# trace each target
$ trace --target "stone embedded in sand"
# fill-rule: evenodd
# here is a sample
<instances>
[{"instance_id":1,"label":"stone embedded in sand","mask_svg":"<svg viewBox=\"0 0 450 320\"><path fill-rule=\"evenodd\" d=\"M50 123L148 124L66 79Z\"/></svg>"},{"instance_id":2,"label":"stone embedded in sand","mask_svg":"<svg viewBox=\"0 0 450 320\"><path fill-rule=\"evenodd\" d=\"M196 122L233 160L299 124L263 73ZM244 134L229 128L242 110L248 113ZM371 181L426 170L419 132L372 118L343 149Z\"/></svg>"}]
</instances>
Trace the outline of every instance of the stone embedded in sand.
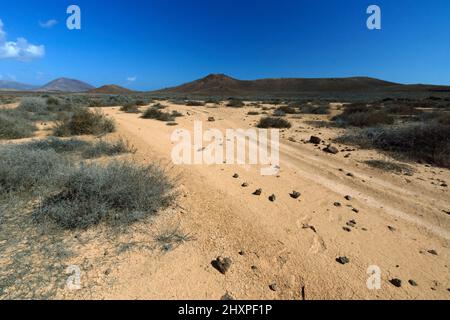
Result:
<instances>
[{"instance_id":1,"label":"stone embedded in sand","mask_svg":"<svg viewBox=\"0 0 450 320\"><path fill-rule=\"evenodd\" d=\"M294 199L298 199L301 195L301 193L296 191L294 191L289 195Z\"/></svg>"},{"instance_id":2,"label":"stone embedded in sand","mask_svg":"<svg viewBox=\"0 0 450 320\"><path fill-rule=\"evenodd\" d=\"M334 205L336 207L341 207L342 206L340 202L335 202Z\"/></svg>"},{"instance_id":3,"label":"stone embedded in sand","mask_svg":"<svg viewBox=\"0 0 450 320\"><path fill-rule=\"evenodd\" d=\"M327 147L323 149L326 152L331 154L335 154L339 153L339 150L335 147L331 145L328 145Z\"/></svg>"},{"instance_id":4,"label":"stone embedded in sand","mask_svg":"<svg viewBox=\"0 0 450 320\"><path fill-rule=\"evenodd\" d=\"M229 258L218 257L217 259L211 262L212 266L216 269L221 273L225 275L231 266L232 260Z\"/></svg>"},{"instance_id":5,"label":"stone embedded in sand","mask_svg":"<svg viewBox=\"0 0 450 320\"><path fill-rule=\"evenodd\" d=\"M339 263L343 265L348 264L350 262L349 258L348 258L344 256L340 257L339 257L335 260Z\"/></svg>"},{"instance_id":6,"label":"stone embedded in sand","mask_svg":"<svg viewBox=\"0 0 450 320\"><path fill-rule=\"evenodd\" d=\"M415 281L411 279L411 280L408 281L408 282L410 285L415 287L419 285L415 282Z\"/></svg>"},{"instance_id":7,"label":"stone embedded in sand","mask_svg":"<svg viewBox=\"0 0 450 320\"><path fill-rule=\"evenodd\" d=\"M359 213L359 209L355 208L352 208L352 211L356 213Z\"/></svg>"},{"instance_id":8,"label":"stone embedded in sand","mask_svg":"<svg viewBox=\"0 0 450 320\"><path fill-rule=\"evenodd\" d=\"M248 183L244 183L240 186L244 187L244 188L249 186Z\"/></svg>"},{"instance_id":9,"label":"stone embedded in sand","mask_svg":"<svg viewBox=\"0 0 450 320\"><path fill-rule=\"evenodd\" d=\"M402 281L399 279L394 278L394 279L389 280L390 283L396 287L399 288L402 286Z\"/></svg>"},{"instance_id":10,"label":"stone embedded in sand","mask_svg":"<svg viewBox=\"0 0 450 320\"><path fill-rule=\"evenodd\" d=\"M276 283L271 284L269 286L270 290L275 291L277 291L277 287L278 288Z\"/></svg>"},{"instance_id":11,"label":"stone embedded in sand","mask_svg":"<svg viewBox=\"0 0 450 320\"><path fill-rule=\"evenodd\" d=\"M347 176L350 177L354 177L354 174L350 173L347 173Z\"/></svg>"},{"instance_id":12,"label":"stone embedded in sand","mask_svg":"<svg viewBox=\"0 0 450 320\"><path fill-rule=\"evenodd\" d=\"M438 254L436 250L428 250L427 252L433 255L436 255L437 257Z\"/></svg>"},{"instance_id":13,"label":"stone embedded in sand","mask_svg":"<svg viewBox=\"0 0 450 320\"><path fill-rule=\"evenodd\" d=\"M221 297L222 302L223 301L227 301L234 300L236 299L231 295L228 293L225 294L225 295Z\"/></svg>"},{"instance_id":14,"label":"stone embedded in sand","mask_svg":"<svg viewBox=\"0 0 450 320\"><path fill-rule=\"evenodd\" d=\"M388 226L388 229L393 232L396 231L396 228L392 226Z\"/></svg>"},{"instance_id":15,"label":"stone embedded in sand","mask_svg":"<svg viewBox=\"0 0 450 320\"><path fill-rule=\"evenodd\" d=\"M237 179L238 177L239 179L239 176L236 172L233 176L233 178Z\"/></svg>"},{"instance_id":16,"label":"stone embedded in sand","mask_svg":"<svg viewBox=\"0 0 450 320\"><path fill-rule=\"evenodd\" d=\"M276 197L273 193L270 197L269 195L269 199L272 203L273 202L276 200Z\"/></svg>"},{"instance_id":17,"label":"stone embedded in sand","mask_svg":"<svg viewBox=\"0 0 450 320\"><path fill-rule=\"evenodd\" d=\"M310 140L309 142L313 144L320 144L322 142L321 138L320 138L316 136L311 136Z\"/></svg>"},{"instance_id":18,"label":"stone embedded in sand","mask_svg":"<svg viewBox=\"0 0 450 320\"><path fill-rule=\"evenodd\" d=\"M262 193L262 189L257 189L253 194L253 195L260 196Z\"/></svg>"},{"instance_id":19,"label":"stone embedded in sand","mask_svg":"<svg viewBox=\"0 0 450 320\"><path fill-rule=\"evenodd\" d=\"M351 232L352 230L351 229L347 227L343 227L343 230L347 232Z\"/></svg>"},{"instance_id":20,"label":"stone embedded in sand","mask_svg":"<svg viewBox=\"0 0 450 320\"><path fill-rule=\"evenodd\" d=\"M351 227L355 227L357 223L356 222L355 220L349 220L351 221L347 222L347 226Z\"/></svg>"},{"instance_id":21,"label":"stone embedded in sand","mask_svg":"<svg viewBox=\"0 0 450 320\"><path fill-rule=\"evenodd\" d=\"M213 117L209 117L208 120L208 122L215 122L215 118Z\"/></svg>"},{"instance_id":22,"label":"stone embedded in sand","mask_svg":"<svg viewBox=\"0 0 450 320\"><path fill-rule=\"evenodd\" d=\"M353 199L352 196L348 195L346 195L345 198L346 200L351 201Z\"/></svg>"}]
</instances>

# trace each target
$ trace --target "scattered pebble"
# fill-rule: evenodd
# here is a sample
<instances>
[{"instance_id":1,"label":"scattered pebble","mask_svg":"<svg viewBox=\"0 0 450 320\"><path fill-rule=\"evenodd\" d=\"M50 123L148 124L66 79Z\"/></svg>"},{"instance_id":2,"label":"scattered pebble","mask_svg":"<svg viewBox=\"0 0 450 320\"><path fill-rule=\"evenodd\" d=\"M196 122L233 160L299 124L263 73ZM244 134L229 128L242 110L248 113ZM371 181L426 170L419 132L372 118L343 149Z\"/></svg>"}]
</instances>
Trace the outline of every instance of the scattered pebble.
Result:
<instances>
[{"instance_id":1,"label":"scattered pebble","mask_svg":"<svg viewBox=\"0 0 450 320\"><path fill-rule=\"evenodd\" d=\"M342 206L340 202L335 202L334 205L336 207L341 207Z\"/></svg>"},{"instance_id":2,"label":"scattered pebble","mask_svg":"<svg viewBox=\"0 0 450 320\"><path fill-rule=\"evenodd\" d=\"M244 187L244 188L249 186L248 183L244 183L240 186Z\"/></svg>"},{"instance_id":3,"label":"scattered pebble","mask_svg":"<svg viewBox=\"0 0 450 320\"><path fill-rule=\"evenodd\" d=\"M335 154L339 153L339 150L335 147L331 145L328 145L327 147L323 149L326 152L331 154Z\"/></svg>"},{"instance_id":4,"label":"scattered pebble","mask_svg":"<svg viewBox=\"0 0 450 320\"><path fill-rule=\"evenodd\" d=\"M262 193L262 189L257 189L253 194L253 195L260 196Z\"/></svg>"},{"instance_id":5,"label":"scattered pebble","mask_svg":"<svg viewBox=\"0 0 450 320\"><path fill-rule=\"evenodd\" d=\"M388 229L392 232L396 231L396 228L392 226L388 226Z\"/></svg>"},{"instance_id":6,"label":"scattered pebble","mask_svg":"<svg viewBox=\"0 0 450 320\"><path fill-rule=\"evenodd\" d=\"M219 271L221 273L225 275L231 266L232 260L229 258L218 257L217 259L212 261L211 263L213 267Z\"/></svg>"},{"instance_id":7,"label":"scattered pebble","mask_svg":"<svg viewBox=\"0 0 450 320\"><path fill-rule=\"evenodd\" d=\"M238 177L239 179L239 176L236 172L233 176L233 178L237 179Z\"/></svg>"},{"instance_id":8,"label":"scattered pebble","mask_svg":"<svg viewBox=\"0 0 450 320\"><path fill-rule=\"evenodd\" d=\"M396 287L399 288L402 286L402 281L399 279L394 278L394 279L389 280L390 283Z\"/></svg>"},{"instance_id":9,"label":"scattered pebble","mask_svg":"<svg viewBox=\"0 0 450 320\"><path fill-rule=\"evenodd\" d=\"M346 195L345 198L346 200L351 201L353 199L352 196L348 195Z\"/></svg>"},{"instance_id":10,"label":"scattered pebble","mask_svg":"<svg viewBox=\"0 0 450 320\"><path fill-rule=\"evenodd\" d=\"M437 257L438 254L436 250L428 250L427 252L433 255L436 255Z\"/></svg>"},{"instance_id":11,"label":"scattered pebble","mask_svg":"<svg viewBox=\"0 0 450 320\"><path fill-rule=\"evenodd\" d=\"M413 280L409 280L408 282L410 285L415 287L419 285Z\"/></svg>"},{"instance_id":12,"label":"scattered pebble","mask_svg":"<svg viewBox=\"0 0 450 320\"><path fill-rule=\"evenodd\" d=\"M335 260L339 263L343 265L348 264L350 261L347 257L343 256L341 257L339 257Z\"/></svg>"},{"instance_id":13,"label":"scattered pebble","mask_svg":"<svg viewBox=\"0 0 450 320\"><path fill-rule=\"evenodd\" d=\"M359 209L355 208L352 208L352 211L356 213L359 213Z\"/></svg>"},{"instance_id":14,"label":"scattered pebble","mask_svg":"<svg viewBox=\"0 0 450 320\"><path fill-rule=\"evenodd\" d=\"M350 177L354 177L354 174L352 173L347 173L347 176Z\"/></svg>"},{"instance_id":15,"label":"scattered pebble","mask_svg":"<svg viewBox=\"0 0 450 320\"><path fill-rule=\"evenodd\" d=\"M269 285L270 290L275 291L277 291L277 284L275 283Z\"/></svg>"},{"instance_id":16,"label":"scattered pebble","mask_svg":"<svg viewBox=\"0 0 450 320\"><path fill-rule=\"evenodd\" d=\"M209 117L208 120L210 122L215 122L215 118L213 117Z\"/></svg>"},{"instance_id":17,"label":"scattered pebble","mask_svg":"<svg viewBox=\"0 0 450 320\"><path fill-rule=\"evenodd\" d=\"M298 199L301 195L302 194L296 191L294 191L289 195L294 199Z\"/></svg>"},{"instance_id":18,"label":"scattered pebble","mask_svg":"<svg viewBox=\"0 0 450 320\"><path fill-rule=\"evenodd\" d=\"M321 138L320 138L316 136L311 136L310 140L309 142L313 144L317 144L316 145L321 143L322 142Z\"/></svg>"},{"instance_id":19,"label":"scattered pebble","mask_svg":"<svg viewBox=\"0 0 450 320\"><path fill-rule=\"evenodd\" d=\"M270 197L269 195L269 199L272 203L273 202L276 200L276 197L273 193Z\"/></svg>"},{"instance_id":20,"label":"scattered pebble","mask_svg":"<svg viewBox=\"0 0 450 320\"><path fill-rule=\"evenodd\" d=\"M351 232L351 229L347 227L343 227L343 230L347 232Z\"/></svg>"},{"instance_id":21,"label":"scattered pebble","mask_svg":"<svg viewBox=\"0 0 450 320\"><path fill-rule=\"evenodd\" d=\"M225 294L225 295L221 297L222 302L223 301L227 301L234 300L236 299L231 295L228 293Z\"/></svg>"}]
</instances>

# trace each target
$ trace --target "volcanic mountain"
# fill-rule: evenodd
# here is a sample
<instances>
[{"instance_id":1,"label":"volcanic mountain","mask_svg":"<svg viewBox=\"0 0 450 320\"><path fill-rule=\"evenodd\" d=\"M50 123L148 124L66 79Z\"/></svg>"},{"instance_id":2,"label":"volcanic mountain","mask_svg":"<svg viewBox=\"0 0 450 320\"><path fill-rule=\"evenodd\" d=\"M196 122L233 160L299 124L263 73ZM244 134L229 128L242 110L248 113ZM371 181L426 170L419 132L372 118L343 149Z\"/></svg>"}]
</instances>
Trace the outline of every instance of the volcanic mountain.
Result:
<instances>
[{"instance_id":1,"label":"volcanic mountain","mask_svg":"<svg viewBox=\"0 0 450 320\"><path fill-rule=\"evenodd\" d=\"M82 82L78 80L65 78L61 78L54 80L47 84L37 89L39 91L44 91L55 92L53 91L74 93L81 92L86 92L90 90L94 89L94 87L86 83Z\"/></svg>"},{"instance_id":2,"label":"volcanic mountain","mask_svg":"<svg viewBox=\"0 0 450 320\"><path fill-rule=\"evenodd\" d=\"M419 91L445 89L449 90L449 87L444 87L420 85L404 85L400 84L367 77L333 78L280 78L253 80L239 80L223 74L211 74L206 77L198 80L175 87L156 91L156 93L169 94L176 94L218 96L287 96L296 95L304 93L314 93L318 94L327 93L334 93L357 94L379 92L408 91Z\"/></svg>"},{"instance_id":3,"label":"volcanic mountain","mask_svg":"<svg viewBox=\"0 0 450 320\"><path fill-rule=\"evenodd\" d=\"M133 93L134 91L128 89L120 86L114 85L104 85L104 86L90 90L89 89L89 93L111 94L122 94Z\"/></svg>"}]
</instances>

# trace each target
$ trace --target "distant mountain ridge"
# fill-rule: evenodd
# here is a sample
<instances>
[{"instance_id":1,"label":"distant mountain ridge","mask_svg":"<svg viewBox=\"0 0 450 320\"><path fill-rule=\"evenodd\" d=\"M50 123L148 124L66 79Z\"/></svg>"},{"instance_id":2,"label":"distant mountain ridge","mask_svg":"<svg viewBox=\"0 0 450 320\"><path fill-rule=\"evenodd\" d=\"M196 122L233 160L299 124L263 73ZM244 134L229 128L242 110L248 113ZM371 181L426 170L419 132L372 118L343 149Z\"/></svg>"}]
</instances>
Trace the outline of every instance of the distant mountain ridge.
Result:
<instances>
[{"instance_id":1,"label":"distant mountain ridge","mask_svg":"<svg viewBox=\"0 0 450 320\"><path fill-rule=\"evenodd\" d=\"M337 92L341 93L354 92L368 92L398 90L428 90L442 88L449 89L450 87L419 85L405 85L373 78L367 77L331 78L274 78L254 80L239 80L223 74L211 74L203 78L175 87L154 91L154 93L165 94L175 94L198 95L212 96L216 95L221 96L246 96L269 95L294 95L302 93L314 92L327 93Z\"/></svg>"},{"instance_id":2,"label":"distant mountain ridge","mask_svg":"<svg viewBox=\"0 0 450 320\"><path fill-rule=\"evenodd\" d=\"M38 86L31 85L18 82L14 81L4 80L0 80L0 90L14 90L18 91L31 90L38 88Z\"/></svg>"},{"instance_id":3,"label":"distant mountain ridge","mask_svg":"<svg viewBox=\"0 0 450 320\"><path fill-rule=\"evenodd\" d=\"M58 78L37 89L38 91L53 92L69 92L71 93L86 92L95 88L94 86L78 80L66 78Z\"/></svg>"}]
</instances>

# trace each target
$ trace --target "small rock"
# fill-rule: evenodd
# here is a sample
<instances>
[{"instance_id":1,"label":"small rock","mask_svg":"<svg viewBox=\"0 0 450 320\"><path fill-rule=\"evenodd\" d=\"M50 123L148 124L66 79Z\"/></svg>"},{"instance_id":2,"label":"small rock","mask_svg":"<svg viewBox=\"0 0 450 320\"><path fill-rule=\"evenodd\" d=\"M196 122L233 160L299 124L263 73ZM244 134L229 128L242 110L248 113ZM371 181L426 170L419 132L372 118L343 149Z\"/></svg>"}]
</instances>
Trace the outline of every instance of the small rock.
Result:
<instances>
[{"instance_id":1,"label":"small rock","mask_svg":"<svg viewBox=\"0 0 450 320\"><path fill-rule=\"evenodd\" d=\"M321 138L320 138L316 136L311 136L310 140L309 142L313 144L320 144L322 142Z\"/></svg>"},{"instance_id":2,"label":"small rock","mask_svg":"<svg viewBox=\"0 0 450 320\"><path fill-rule=\"evenodd\" d=\"M389 280L390 283L396 287L399 288L402 286L402 281L399 279L395 279L397 278Z\"/></svg>"},{"instance_id":3,"label":"small rock","mask_svg":"<svg viewBox=\"0 0 450 320\"><path fill-rule=\"evenodd\" d=\"M337 148L330 145L329 145L324 149L322 149L326 152L331 154L335 154L339 153L339 150Z\"/></svg>"},{"instance_id":4,"label":"small rock","mask_svg":"<svg viewBox=\"0 0 450 320\"><path fill-rule=\"evenodd\" d=\"M341 207L342 206L340 202L335 202L334 205L336 207Z\"/></svg>"},{"instance_id":5,"label":"small rock","mask_svg":"<svg viewBox=\"0 0 450 320\"><path fill-rule=\"evenodd\" d=\"M388 226L388 229L393 232L396 231L396 228L392 226Z\"/></svg>"},{"instance_id":6,"label":"small rock","mask_svg":"<svg viewBox=\"0 0 450 320\"><path fill-rule=\"evenodd\" d=\"M419 285L415 282L415 281L411 279L411 280L408 281L408 282L410 285L415 287Z\"/></svg>"},{"instance_id":7,"label":"small rock","mask_svg":"<svg viewBox=\"0 0 450 320\"><path fill-rule=\"evenodd\" d=\"M290 194L291 198L296 199L298 199L301 195L302 194L296 191L294 191Z\"/></svg>"},{"instance_id":8,"label":"small rock","mask_svg":"<svg viewBox=\"0 0 450 320\"><path fill-rule=\"evenodd\" d=\"M354 174L352 173L347 173L347 176L350 177L354 177Z\"/></svg>"},{"instance_id":9,"label":"small rock","mask_svg":"<svg viewBox=\"0 0 450 320\"><path fill-rule=\"evenodd\" d=\"M258 267L254 266L251 266L252 271L256 272L257 270L258 272Z\"/></svg>"},{"instance_id":10,"label":"small rock","mask_svg":"<svg viewBox=\"0 0 450 320\"><path fill-rule=\"evenodd\" d=\"M219 271L221 273L225 275L231 266L232 260L229 258L218 257L217 259L212 261L211 263L213 267Z\"/></svg>"},{"instance_id":11,"label":"small rock","mask_svg":"<svg viewBox=\"0 0 450 320\"><path fill-rule=\"evenodd\" d=\"M208 122L215 122L215 118L213 117L209 117L208 120Z\"/></svg>"},{"instance_id":12,"label":"small rock","mask_svg":"<svg viewBox=\"0 0 450 320\"><path fill-rule=\"evenodd\" d=\"M348 264L350 261L347 257L343 256L344 257L339 257L335 260L339 263L343 265Z\"/></svg>"},{"instance_id":13,"label":"small rock","mask_svg":"<svg viewBox=\"0 0 450 320\"><path fill-rule=\"evenodd\" d=\"M244 256L245 255L245 251L241 251L240 250L239 255Z\"/></svg>"},{"instance_id":14,"label":"small rock","mask_svg":"<svg viewBox=\"0 0 450 320\"><path fill-rule=\"evenodd\" d=\"M359 213L359 209L355 208L352 208L352 211L356 213Z\"/></svg>"},{"instance_id":15,"label":"small rock","mask_svg":"<svg viewBox=\"0 0 450 320\"><path fill-rule=\"evenodd\" d=\"M239 179L239 175L237 173L233 175L233 178L237 179L238 177Z\"/></svg>"},{"instance_id":16,"label":"small rock","mask_svg":"<svg viewBox=\"0 0 450 320\"><path fill-rule=\"evenodd\" d=\"M355 227L356 225L356 221L354 220L349 220L351 221L347 222L347 226L351 227Z\"/></svg>"},{"instance_id":17,"label":"small rock","mask_svg":"<svg viewBox=\"0 0 450 320\"><path fill-rule=\"evenodd\" d=\"M276 200L276 197L273 193L270 197L269 195L269 199L272 203L273 202Z\"/></svg>"},{"instance_id":18,"label":"small rock","mask_svg":"<svg viewBox=\"0 0 450 320\"><path fill-rule=\"evenodd\" d=\"M427 251L427 252L433 255L438 256L438 254L436 250L431 250Z\"/></svg>"},{"instance_id":19,"label":"small rock","mask_svg":"<svg viewBox=\"0 0 450 320\"><path fill-rule=\"evenodd\" d=\"M351 229L347 227L343 227L343 230L347 232L351 232Z\"/></svg>"},{"instance_id":20,"label":"small rock","mask_svg":"<svg viewBox=\"0 0 450 320\"><path fill-rule=\"evenodd\" d=\"M221 297L222 302L223 301L227 301L234 300L236 299L231 295L228 293L225 294L225 295Z\"/></svg>"},{"instance_id":21,"label":"small rock","mask_svg":"<svg viewBox=\"0 0 450 320\"><path fill-rule=\"evenodd\" d=\"M240 186L244 187L244 188L249 186L248 183L244 183Z\"/></svg>"},{"instance_id":22,"label":"small rock","mask_svg":"<svg viewBox=\"0 0 450 320\"><path fill-rule=\"evenodd\" d=\"M270 290L275 291L277 291L277 284L275 283L269 285Z\"/></svg>"},{"instance_id":23,"label":"small rock","mask_svg":"<svg viewBox=\"0 0 450 320\"><path fill-rule=\"evenodd\" d=\"M346 200L351 201L353 199L352 196L348 195L346 195L345 198Z\"/></svg>"},{"instance_id":24,"label":"small rock","mask_svg":"<svg viewBox=\"0 0 450 320\"><path fill-rule=\"evenodd\" d=\"M257 189L253 194L253 195L260 196L262 193L262 189Z\"/></svg>"}]
</instances>

